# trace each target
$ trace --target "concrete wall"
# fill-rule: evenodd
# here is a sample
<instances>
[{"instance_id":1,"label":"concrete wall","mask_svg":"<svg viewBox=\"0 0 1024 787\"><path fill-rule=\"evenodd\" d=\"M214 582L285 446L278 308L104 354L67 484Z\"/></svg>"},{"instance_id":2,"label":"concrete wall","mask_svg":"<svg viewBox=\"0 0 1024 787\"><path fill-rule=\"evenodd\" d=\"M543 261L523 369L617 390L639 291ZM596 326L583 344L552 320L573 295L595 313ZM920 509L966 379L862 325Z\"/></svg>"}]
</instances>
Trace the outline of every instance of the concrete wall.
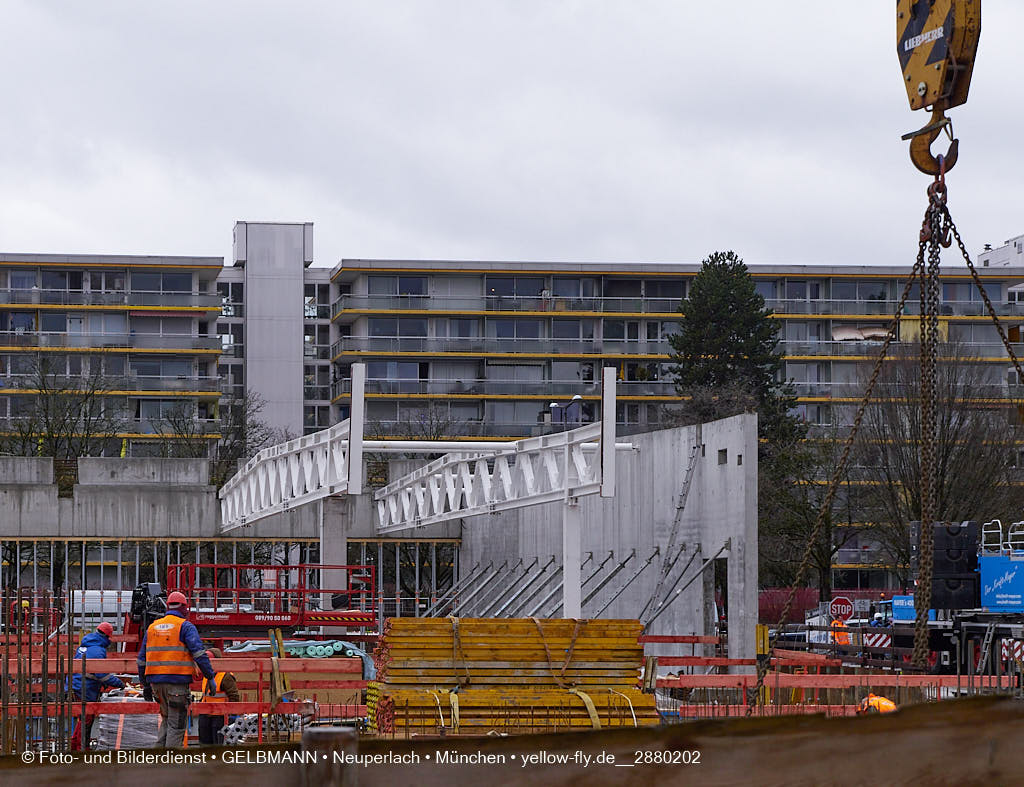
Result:
<instances>
[{"instance_id":1,"label":"concrete wall","mask_svg":"<svg viewBox=\"0 0 1024 787\"><path fill-rule=\"evenodd\" d=\"M110 485L129 486L151 484L159 484L171 486L206 486L209 482L209 466L207 462L180 458L133 458L129 461L121 458L101 458L83 457L78 460L78 483L82 485Z\"/></svg>"},{"instance_id":2,"label":"concrete wall","mask_svg":"<svg viewBox=\"0 0 1024 787\"><path fill-rule=\"evenodd\" d=\"M235 228L234 260L245 267L245 325L244 348L246 389L258 392L265 402L260 418L276 429L298 436L303 435L303 274L306 263L312 259L312 225L238 222Z\"/></svg>"},{"instance_id":3,"label":"concrete wall","mask_svg":"<svg viewBox=\"0 0 1024 787\"><path fill-rule=\"evenodd\" d=\"M219 535L218 507L215 489L208 484L208 463L204 460L146 458L83 458L79 460L79 483L74 486L72 498L59 498L57 486L53 482L52 460L47 458L6 457L0 463L0 538L97 537L113 539L139 537L211 537Z\"/></svg>"},{"instance_id":4,"label":"concrete wall","mask_svg":"<svg viewBox=\"0 0 1024 787\"><path fill-rule=\"evenodd\" d=\"M703 448L692 483L677 543L687 546L675 569L677 575L693 554L697 553L680 587L729 540L731 547L722 553L728 564L728 615L731 657L753 658L757 617L757 450L756 415L743 415L703 425L630 436L637 451L617 455L616 497L607 500L592 495L579 500L583 525L583 555L591 551L599 562L612 550L618 562L635 549L635 557L582 612L591 615L659 548L667 545L690 450L696 444ZM467 518L462 530L461 569L467 573L474 565L526 559L556 557L556 566L562 563L562 503L553 503L492 515ZM713 634L710 583L697 578L651 626L650 633ZM654 591L663 554L658 557L601 617L636 618ZM667 646L662 651L679 653L678 646Z\"/></svg>"},{"instance_id":5,"label":"concrete wall","mask_svg":"<svg viewBox=\"0 0 1024 787\"><path fill-rule=\"evenodd\" d=\"M7 484L54 484L54 471L52 459L46 458L19 457L0 457L0 483Z\"/></svg>"},{"instance_id":6,"label":"concrete wall","mask_svg":"<svg viewBox=\"0 0 1024 787\"><path fill-rule=\"evenodd\" d=\"M118 539L123 538L211 538L225 535L220 530L220 507L215 488L208 483L208 462L204 460L161 458L79 458L78 480L70 498L59 497L51 458L0 457L0 539L65 537ZM281 513L227 534L239 538L318 538L321 534L320 504L312 504Z\"/></svg>"}]
</instances>

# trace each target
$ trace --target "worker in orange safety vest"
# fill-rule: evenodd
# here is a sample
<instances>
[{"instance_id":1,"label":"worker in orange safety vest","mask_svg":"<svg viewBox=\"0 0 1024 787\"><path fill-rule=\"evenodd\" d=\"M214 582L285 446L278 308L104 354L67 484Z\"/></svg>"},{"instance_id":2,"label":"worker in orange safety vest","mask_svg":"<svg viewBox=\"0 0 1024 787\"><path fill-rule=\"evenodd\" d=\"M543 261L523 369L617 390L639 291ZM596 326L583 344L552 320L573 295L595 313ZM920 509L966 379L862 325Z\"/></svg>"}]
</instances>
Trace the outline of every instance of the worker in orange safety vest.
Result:
<instances>
[{"instance_id":1,"label":"worker in orange safety vest","mask_svg":"<svg viewBox=\"0 0 1024 787\"><path fill-rule=\"evenodd\" d=\"M849 645L849 634L843 621L836 617L831 623L833 642L839 645Z\"/></svg>"},{"instance_id":2,"label":"worker in orange safety vest","mask_svg":"<svg viewBox=\"0 0 1024 787\"><path fill-rule=\"evenodd\" d=\"M142 640L137 659L140 680L144 688L144 699L158 701L161 719L156 745L162 748L179 748L183 746L187 727L187 711L190 700L189 685L193 679L193 671L196 666L206 678L213 678L215 674L204 646L195 625L188 620L188 601L184 594L174 590L167 597L167 615L151 623Z\"/></svg>"},{"instance_id":3,"label":"worker in orange safety vest","mask_svg":"<svg viewBox=\"0 0 1024 787\"><path fill-rule=\"evenodd\" d=\"M213 679L204 679L202 685L202 703L209 703L240 702L241 698L237 685L236 679L233 673L220 671L215 673ZM220 731L226 721L224 716L208 715L204 714L199 716L198 727L200 743L205 744L223 744L223 737ZM216 648L209 648L207 652L213 658L222 658L222 652Z\"/></svg>"},{"instance_id":4,"label":"worker in orange safety vest","mask_svg":"<svg viewBox=\"0 0 1024 787\"><path fill-rule=\"evenodd\" d=\"M895 703L887 698L879 696L869 693L860 703L856 712L858 715L891 713L896 711L897 707Z\"/></svg>"}]
</instances>

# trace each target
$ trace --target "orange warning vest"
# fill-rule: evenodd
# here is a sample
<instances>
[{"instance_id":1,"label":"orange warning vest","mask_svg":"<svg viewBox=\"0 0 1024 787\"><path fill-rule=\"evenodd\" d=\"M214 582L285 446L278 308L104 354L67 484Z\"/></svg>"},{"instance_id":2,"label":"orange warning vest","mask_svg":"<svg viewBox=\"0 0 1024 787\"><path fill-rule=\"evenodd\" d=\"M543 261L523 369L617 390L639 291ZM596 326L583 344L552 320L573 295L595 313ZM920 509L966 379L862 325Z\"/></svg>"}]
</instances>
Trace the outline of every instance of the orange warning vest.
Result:
<instances>
[{"instance_id":1,"label":"orange warning vest","mask_svg":"<svg viewBox=\"0 0 1024 787\"><path fill-rule=\"evenodd\" d=\"M201 701L205 702L222 703L227 701L227 694L221 691L221 686L223 679L227 673L223 672L217 672L214 677L213 682L213 691L208 694L209 684L209 679L203 678L202 691L203 695Z\"/></svg>"},{"instance_id":2,"label":"orange warning vest","mask_svg":"<svg viewBox=\"0 0 1024 787\"><path fill-rule=\"evenodd\" d=\"M887 698L878 696L870 693L861 701L860 709L862 713L866 713L870 709L875 709L879 714L890 713L896 711L897 707L895 703Z\"/></svg>"},{"instance_id":3,"label":"orange warning vest","mask_svg":"<svg viewBox=\"0 0 1024 787\"><path fill-rule=\"evenodd\" d=\"M844 645L849 645L849 634L845 631L846 627L844 623L838 619L834 619L831 625L833 630L833 637L835 644Z\"/></svg>"},{"instance_id":4,"label":"orange warning vest","mask_svg":"<svg viewBox=\"0 0 1024 787\"><path fill-rule=\"evenodd\" d=\"M146 675L176 675L192 677L195 665L191 654L181 639L180 630L186 619L169 614L149 625L146 635Z\"/></svg>"}]
</instances>

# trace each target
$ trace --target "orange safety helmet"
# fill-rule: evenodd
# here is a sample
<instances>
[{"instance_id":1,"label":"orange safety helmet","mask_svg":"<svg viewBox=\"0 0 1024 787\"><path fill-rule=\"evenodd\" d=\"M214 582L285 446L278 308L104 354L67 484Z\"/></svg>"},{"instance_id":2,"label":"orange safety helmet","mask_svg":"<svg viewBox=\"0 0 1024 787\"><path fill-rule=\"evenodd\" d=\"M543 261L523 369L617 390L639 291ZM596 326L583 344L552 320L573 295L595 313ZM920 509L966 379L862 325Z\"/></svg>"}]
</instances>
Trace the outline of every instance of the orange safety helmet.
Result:
<instances>
[{"instance_id":1,"label":"orange safety helmet","mask_svg":"<svg viewBox=\"0 0 1024 787\"><path fill-rule=\"evenodd\" d=\"M178 591L172 591L167 598L167 607L188 607L188 602L186 596L182 593Z\"/></svg>"},{"instance_id":2,"label":"orange safety helmet","mask_svg":"<svg viewBox=\"0 0 1024 787\"><path fill-rule=\"evenodd\" d=\"M102 621L97 627L97 631L102 634L109 638L113 635L113 628L111 624L106 621Z\"/></svg>"}]
</instances>

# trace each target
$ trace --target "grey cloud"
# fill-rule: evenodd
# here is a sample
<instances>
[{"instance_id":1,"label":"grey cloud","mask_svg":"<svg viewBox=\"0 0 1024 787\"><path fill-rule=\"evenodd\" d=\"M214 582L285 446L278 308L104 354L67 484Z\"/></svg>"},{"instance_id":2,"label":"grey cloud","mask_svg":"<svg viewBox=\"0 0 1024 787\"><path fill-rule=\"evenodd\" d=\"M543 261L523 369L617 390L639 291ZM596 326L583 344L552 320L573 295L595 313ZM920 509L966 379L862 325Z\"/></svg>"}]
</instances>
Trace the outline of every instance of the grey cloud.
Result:
<instances>
[{"instance_id":1,"label":"grey cloud","mask_svg":"<svg viewBox=\"0 0 1024 787\"><path fill-rule=\"evenodd\" d=\"M233 220L314 220L318 264L331 265L343 256L651 260L695 261L714 248L734 248L752 262L899 263L913 254L927 180L912 169L899 135L927 120L908 109L896 61L892 4L869 3L839 20L832 4L802 0L784 3L651 1L604 3L481 0L477 2L134 3L21 2L8 5L9 44L0 54L7 79L0 156L7 187L0 196L0 248L13 250L228 254ZM1016 190L1016 132L1022 112L1015 83L1022 57L1013 36L1024 16L1012 3L986 2L981 52L969 104L953 112L963 142L961 163L950 177L951 203L973 248L1024 231Z\"/></svg>"}]
</instances>

